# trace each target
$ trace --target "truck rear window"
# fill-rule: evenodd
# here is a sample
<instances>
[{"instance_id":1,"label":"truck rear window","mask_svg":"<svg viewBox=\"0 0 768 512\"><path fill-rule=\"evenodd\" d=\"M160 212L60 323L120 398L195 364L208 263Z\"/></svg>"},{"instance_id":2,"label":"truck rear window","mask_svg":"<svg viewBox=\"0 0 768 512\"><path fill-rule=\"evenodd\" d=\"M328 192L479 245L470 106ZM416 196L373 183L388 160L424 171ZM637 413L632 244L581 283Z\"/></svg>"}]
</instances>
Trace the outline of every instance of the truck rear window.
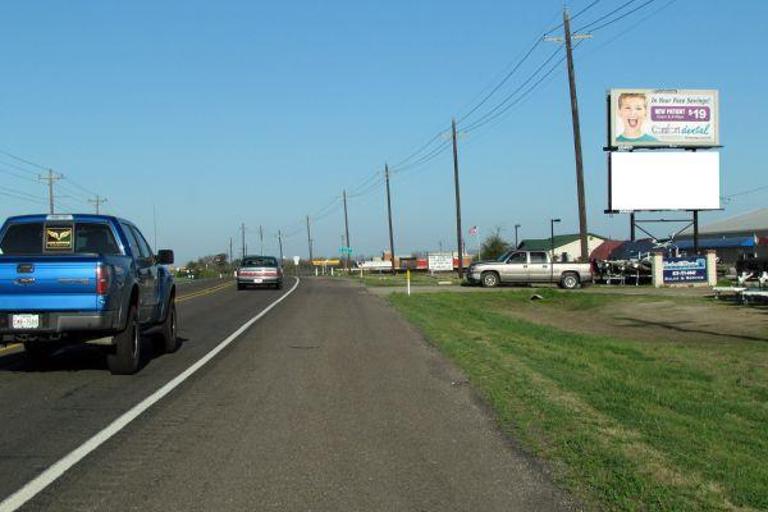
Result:
<instances>
[{"instance_id":1,"label":"truck rear window","mask_svg":"<svg viewBox=\"0 0 768 512\"><path fill-rule=\"evenodd\" d=\"M71 245L67 246L62 236L62 230L60 226L46 226L41 222L11 224L0 242L0 254L9 255L34 255L72 253L71 249L67 250ZM80 222L74 224L74 253L91 253L107 255L119 255L120 251L110 227L106 223ZM52 235L48 236L44 242L44 231L49 227L56 237L62 238L60 246L55 251L51 239Z\"/></svg>"}]
</instances>

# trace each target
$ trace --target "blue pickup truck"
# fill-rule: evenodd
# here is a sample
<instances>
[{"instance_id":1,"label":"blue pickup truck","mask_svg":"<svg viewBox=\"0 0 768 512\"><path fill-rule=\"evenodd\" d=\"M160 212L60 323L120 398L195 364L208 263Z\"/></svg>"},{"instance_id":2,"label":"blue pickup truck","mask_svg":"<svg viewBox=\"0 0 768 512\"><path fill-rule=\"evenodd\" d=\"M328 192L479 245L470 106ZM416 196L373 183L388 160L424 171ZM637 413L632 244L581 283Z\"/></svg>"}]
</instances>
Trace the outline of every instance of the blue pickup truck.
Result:
<instances>
[{"instance_id":1,"label":"blue pickup truck","mask_svg":"<svg viewBox=\"0 0 768 512\"><path fill-rule=\"evenodd\" d=\"M165 265L173 263L173 251L163 249L155 255L138 228L129 221L111 216L77 214L73 215L33 215L9 217L0 229L0 341L23 343L29 358L38 363L43 363L51 352L66 344L87 342L105 347L108 367L113 374L133 374L139 369L141 357L141 335L152 333L159 334L161 350L172 353L178 346L174 278Z\"/></svg>"}]
</instances>

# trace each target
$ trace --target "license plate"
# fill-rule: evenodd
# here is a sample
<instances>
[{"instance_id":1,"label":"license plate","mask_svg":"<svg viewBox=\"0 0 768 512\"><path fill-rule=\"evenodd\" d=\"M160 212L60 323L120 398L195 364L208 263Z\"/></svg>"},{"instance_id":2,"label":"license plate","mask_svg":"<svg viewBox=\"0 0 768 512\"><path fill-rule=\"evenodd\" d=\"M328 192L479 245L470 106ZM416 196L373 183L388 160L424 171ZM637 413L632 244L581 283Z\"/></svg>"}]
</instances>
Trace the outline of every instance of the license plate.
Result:
<instances>
[{"instance_id":1,"label":"license plate","mask_svg":"<svg viewBox=\"0 0 768 512\"><path fill-rule=\"evenodd\" d=\"M259 284L263 283L263 279L254 279L254 283Z\"/></svg>"},{"instance_id":2,"label":"license plate","mask_svg":"<svg viewBox=\"0 0 768 512\"><path fill-rule=\"evenodd\" d=\"M23 314L19 315L12 315L12 327L15 329L35 329L39 328L40 323L40 319L39 315L33 314Z\"/></svg>"}]
</instances>

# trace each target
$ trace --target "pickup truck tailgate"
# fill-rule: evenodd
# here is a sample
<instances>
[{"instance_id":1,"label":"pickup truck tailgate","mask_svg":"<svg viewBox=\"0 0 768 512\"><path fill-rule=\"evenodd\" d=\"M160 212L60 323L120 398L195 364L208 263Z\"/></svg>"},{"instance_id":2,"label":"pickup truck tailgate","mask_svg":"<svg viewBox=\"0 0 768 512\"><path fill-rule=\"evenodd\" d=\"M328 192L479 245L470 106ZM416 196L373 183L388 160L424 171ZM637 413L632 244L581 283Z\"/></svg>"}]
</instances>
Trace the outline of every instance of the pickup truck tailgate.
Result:
<instances>
[{"instance_id":1,"label":"pickup truck tailgate","mask_svg":"<svg viewBox=\"0 0 768 512\"><path fill-rule=\"evenodd\" d=\"M100 310L104 308L103 300L96 292L96 271L99 260L99 256L55 256L27 257L0 257L0 311L83 311Z\"/></svg>"}]
</instances>

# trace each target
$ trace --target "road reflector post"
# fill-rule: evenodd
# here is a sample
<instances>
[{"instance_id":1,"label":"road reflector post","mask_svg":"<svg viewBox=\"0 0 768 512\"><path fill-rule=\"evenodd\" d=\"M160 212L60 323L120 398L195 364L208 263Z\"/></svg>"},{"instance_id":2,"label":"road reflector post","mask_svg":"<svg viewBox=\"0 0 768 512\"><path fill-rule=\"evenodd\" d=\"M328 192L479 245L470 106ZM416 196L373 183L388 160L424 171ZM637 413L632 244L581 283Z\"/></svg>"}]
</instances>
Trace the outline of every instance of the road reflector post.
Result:
<instances>
[{"instance_id":1,"label":"road reflector post","mask_svg":"<svg viewBox=\"0 0 768 512\"><path fill-rule=\"evenodd\" d=\"M407 285L407 295L410 296L411 294L411 273L410 269L407 269L406 275Z\"/></svg>"}]
</instances>

